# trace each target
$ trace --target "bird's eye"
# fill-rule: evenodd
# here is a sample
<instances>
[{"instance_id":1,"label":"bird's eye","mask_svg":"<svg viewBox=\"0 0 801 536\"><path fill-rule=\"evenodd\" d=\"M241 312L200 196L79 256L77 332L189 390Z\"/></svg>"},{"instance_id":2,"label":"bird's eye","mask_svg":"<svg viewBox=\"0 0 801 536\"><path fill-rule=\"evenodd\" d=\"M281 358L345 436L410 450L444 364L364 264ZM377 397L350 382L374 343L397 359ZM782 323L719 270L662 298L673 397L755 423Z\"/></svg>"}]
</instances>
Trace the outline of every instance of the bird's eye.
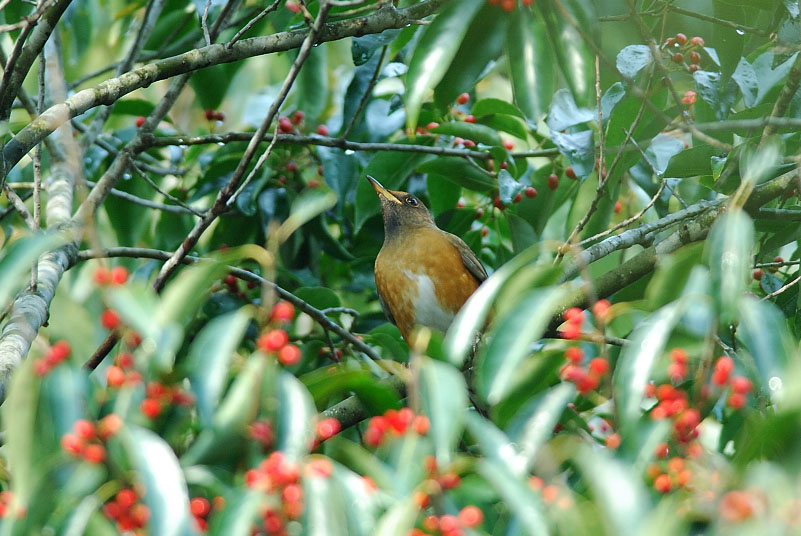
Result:
<instances>
[{"instance_id":1,"label":"bird's eye","mask_svg":"<svg viewBox=\"0 0 801 536\"><path fill-rule=\"evenodd\" d=\"M414 207L418 206L419 202L418 201L415 197L411 196L407 196L404 201L409 205L413 207Z\"/></svg>"}]
</instances>

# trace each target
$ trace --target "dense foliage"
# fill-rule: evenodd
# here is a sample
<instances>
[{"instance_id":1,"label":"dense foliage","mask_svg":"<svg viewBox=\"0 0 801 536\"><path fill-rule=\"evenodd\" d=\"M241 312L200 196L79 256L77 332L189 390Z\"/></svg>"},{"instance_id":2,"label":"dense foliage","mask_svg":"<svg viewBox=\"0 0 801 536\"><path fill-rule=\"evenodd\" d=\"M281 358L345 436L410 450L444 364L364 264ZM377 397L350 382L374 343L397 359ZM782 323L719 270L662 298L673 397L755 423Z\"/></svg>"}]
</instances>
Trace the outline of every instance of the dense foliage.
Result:
<instances>
[{"instance_id":1,"label":"dense foliage","mask_svg":"<svg viewBox=\"0 0 801 536\"><path fill-rule=\"evenodd\" d=\"M0 457L0 524L3 534L283 534L348 535L793 533L801 528L801 368L799 151L801 147L801 8L793 0L355 0L148 0L0 1L2 181L0 204L0 395L3 399ZM381 313L372 266L384 236L378 199L364 176L370 174L389 188L411 191L426 203L440 227L464 238L492 274L460 312L447 334L429 333L411 350Z\"/></svg>"}]
</instances>

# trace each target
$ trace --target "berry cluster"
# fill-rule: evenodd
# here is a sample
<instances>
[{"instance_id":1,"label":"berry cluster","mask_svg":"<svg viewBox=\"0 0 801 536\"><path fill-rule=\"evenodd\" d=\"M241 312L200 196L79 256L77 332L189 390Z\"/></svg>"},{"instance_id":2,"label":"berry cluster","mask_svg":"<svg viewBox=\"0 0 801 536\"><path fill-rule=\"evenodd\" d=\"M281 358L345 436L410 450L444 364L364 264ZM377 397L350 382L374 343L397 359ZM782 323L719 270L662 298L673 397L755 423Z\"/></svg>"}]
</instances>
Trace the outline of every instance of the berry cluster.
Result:
<instances>
[{"instance_id":1,"label":"berry cluster","mask_svg":"<svg viewBox=\"0 0 801 536\"><path fill-rule=\"evenodd\" d=\"M120 532L124 532L135 531L144 527L149 519L150 515L150 510L146 505L140 502L141 496L137 494L133 488L124 488L117 493L114 499L106 503L103 507L103 511L107 518L115 523Z\"/></svg>"},{"instance_id":2,"label":"berry cluster","mask_svg":"<svg viewBox=\"0 0 801 536\"><path fill-rule=\"evenodd\" d=\"M321 442L327 440L336 435L341 431L341 424L339 420L333 417L329 417L321 420L317 423L315 428L316 434L316 441Z\"/></svg>"},{"instance_id":3,"label":"berry cluster","mask_svg":"<svg viewBox=\"0 0 801 536\"><path fill-rule=\"evenodd\" d=\"M275 355L279 362L284 365L289 366L293 365L299 362L301 357L301 351L298 346L289 343L289 335L283 328L275 328L264 332L257 341L257 348L262 352L266 354ZM292 321L294 314L294 308L290 302L279 302L273 308L271 312L271 319L274 324L285 324Z\"/></svg>"},{"instance_id":4,"label":"berry cluster","mask_svg":"<svg viewBox=\"0 0 801 536\"><path fill-rule=\"evenodd\" d=\"M190 407L194 405L195 399L193 394L184 390L177 386L168 386L156 381L152 381L147 384L146 389L146 398L140 403L140 410L143 415L150 419L155 419L162 413L164 408L174 405Z\"/></svg>"},{"instance_id":5,"label":"berry cluster","mask_svg":"<svg viewBox=\"0 0 801 536\"><path fill-rule=\"evenodd\" d=\"M399 410L390 409L386 411L383 416L376 416L370 419L367 430L364 435L364 440L369 446L376 447L382 444L386 437L396 437L404 435L408 430L412 430L419 435L426 435L428 431L430 423L427 417L422 415L415 415L413 411L409 408L403 408Z\"/></svg>"},{"instance_id":6,"label":"berry cluster","mask_svg":"<svg viewBox=\"0 0 801 536\"><path fill-rule=\"evenodd\" d=\"M446 514L439 516L433 515L429 515L424 518L421 523L422 529L416 528L409 533L409 536L442 535L443 536L464 536L464 528L475 528L480 526L483 521L483 512L477 507L473 505L467 505L459 511L458 515Z\"/></svg>"},{"instance_id":7,"label":"berry cluster","mask_svg":"<svg viewBox=\"0 0 801 536\"><path fill-rule=\"evenodd\" d=\"M95 283L101 286L119 286L123 285L127 282L129 275L128 270L123 266L116 266L110 269L103 266L98 266L93 273Z\"/></svg>"},{"instance_id":8,"label":"berry cluster","mask_svg":"<svg viewBox=\"0 0 801 536\"><path fill-rule=\"evenodd\" d=\"M499 5L502 9L508 13L512 12L516 9L518 4L517 0L488 0L489 5ZM535 0L520 0L522 7L531 7Z\"/></svg>"},{"instance_id":9,"label":"berry cluster","mask_svg":"<svg viewBox=\"0 0 801 536\"><path fill-rule=\"evenodd\" d=\"M10 513L10 509L13 502L14 497L12 491L4 491L0 493L0 518L6 517Z\"/></svg>"},{"instance_id":10,"label":"berry cluster","mask_svg":"<svg viewBox=\"0 0 801 536\"><path fill-rule=\"evenodd\" d=\"M245 481L248 486L262 491L269 494L277 494L281 499L280 508L270 508L265 511L262 524L265 533L271 536L286 534L285 527L287 521L299 518L303 512L303 492L300 482L300 472L298 466L288 461L281 451L274 451L255 468L247 471L245 475Z\"/></svg>"},{"instance_id":11,"label":"berry cluster","mask_svg":"<svg viewBox=\"0 0 801 536\"><path fill-rule=\"evenodd\" d=\"M106 458L106 450L103 443L116 434L123 424L122 418L115 414L109 414L98 422L97 425L85 419L75 421L72 433L64 434L61 439L62 450L75 457L79 457L92 464L99 464L104 462Z\"/></svg>"},{"instance_id":12,"label":"berry cluster","mask_svg":"<svg viewBox=\"0 0 801 536\"><path fill-rule=\"evenodd\" d=\"M703 38L699 37L694 37L690 40L684 33L677 33L676 35L667 39L663 45L663 50L670 58L675 63L684 66L687 59L689 60L688 71L692 73L700 69L700 64L702 60L701 56L698 50L703 49L705 44Z\"/></svg>"},{"instance_id":13,"label":"berry cluster","mask_svg":"<svg viewBox=\"0 0 801 536\"><path fill-rule=\"evenodd\" d=\"M573 499L562 486L555 484L550 484L546 485L543 479L535 475L530 477L527 485L534 491L540 494L544 504L556 506L561 509L570 508L573 504Z\"/></svg>"},{"instance_id":14,"label":"berry cluster","mask_svg":"<svg viewBox=\"0 0 801 536\"><path fill-rule=\"evenodd\" d=\"M736 409L740 409L744 407L747 401L747 394L752 390L753 386L752 382L747 377L741 376L730 377L734 367L734 362L729 356L720 356L715 363L711 378L711 384L719 388L722 388L728 385L730 390L727 400L727 405L731 408Z\"/></svg>"},{"instance_id":15,"label":"berry cluster","mask_svg":"<svg viewBox=\"0 0 801 536\"><path fill-rule=\"evenodd\" d=\"M112 388L118 388L124 385L134 385L142 381L142 377L140 373L133 369L134 360L132 354L127 351L120 351L115 358L115 363L107 368L106 373L107 385Z\"/></svg>"},{"instance_id":16,"label":"berry cluster","mask_svg":"<svg viewBox=\"0 0 801 536\"><path fill-rule=\"evenodd\" d=\"M193 497L190 501L190 512L194 519L196 528L202 532L206 532L208 525L208 517L213 507L217 511L222 510L225 506L225 501L223 497L219 496L213 498L213 503L204 497L197 496L199 497Z\"/></svg>"},{"instance_id":17,"label":"berry cluster","mask_svg":"<svg viewBox=\"0 0 801 536\"><path fill-rule=\"evenodd\" d=\"M687 466L685 458L676 456L661 462L656 462L649 464L646 470L646 475L652 482L653 488L660 493L667 493L672 490L686 487L692 481L693 473ZM668 445L663 443L657 446L656 458L666 458L668 453Z\"/></svg>"},{"instance_id":18,"label":"berry cluster","mask_svg":"<svg viewBox=\"0 0 801 536\"><path fill-rule=\"evenodd\" d=\"M263 449L269 449L274 445L275 435L271 422L267 420L258 420L260 421L255 421L248 426L248 436L260 444Z\"/></svg>"},{"instance_id":19,"label":"berry cluster","mask_svg":"<svg viewBox=\"0 0 801 536\"><path fill-rule=\"evenodd\" d=\"M225 115L223 112L211 109L205 109L204 114L205 118L209 121L225 121Z\"/></svg>"},{"instance_id":20,"label":"berry cluster","mask_svg":"<svg viewBox=\"0 0 801 536\"><path fill-rule=\"evenodd\" d=\"M610 365L607 359L600 357L596 357L590 360L586 367L584 365L585 355L581 348L577 346L572 346L567 348L564 354L567 362L560 370L560 377L564 380L575 384L580 394L586 394L598 388L603 377L607 375L610 369Z\"/></svg>"},{"instance_id":21,"label":"berry cluster","mask_svg":"<svg viewBox=\"0 0 801 536\"><path fill-rule=\"evenodd\" d=\"M44 356L37 359L33 362L34 372L39 376L43 376L47 374L53 369L69 357L71 350L69 343L63 340L59 340L52 345L47 351Z\"/></svg>"}]
</instances>

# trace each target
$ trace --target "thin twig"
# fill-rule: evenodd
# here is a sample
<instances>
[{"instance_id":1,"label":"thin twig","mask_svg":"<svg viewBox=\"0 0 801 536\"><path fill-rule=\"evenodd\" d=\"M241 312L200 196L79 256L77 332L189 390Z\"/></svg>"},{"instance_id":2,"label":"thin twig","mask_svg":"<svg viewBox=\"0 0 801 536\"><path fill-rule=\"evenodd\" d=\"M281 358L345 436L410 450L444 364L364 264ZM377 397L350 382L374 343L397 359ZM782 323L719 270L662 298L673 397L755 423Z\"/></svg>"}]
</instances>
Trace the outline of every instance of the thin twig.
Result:
<instances>
[{"instance_id":1,"label":"thin twig","mask_svg":"<svg viewBox=\"0 0 801 536\"><path fill-rule=\"evenodd\" d=\"M157 192L165 197L177 205L182 207L196 216L203 217L202 213L195 209L163 190L138 167L135 162L131 161L130 166L133 171Z\"/></svg>"},{"instance_id":2,"label":"thin twig","mask_svg":"<svg viewBox=\"0 0 801 536\"><path fill-rule=\"evenodd\" d=\"M211 4L211 0L206 0L205 8L204 9L201 20L202 28L206 45L207 46L211 46L211 39L208 28L207 21L208 14Z\"/></svg>"},{"instance_id":3,"label":"thin twig","mask_svg":"<svg viewBox=\"0 0 801 536\"><path fill-rule=\"evenodd\" d=\"M798 276L793 280L775 291L771 292L761 299L766 300L770 298L774 297L784 292L801 281L801 276Z\"/></svg>"},{"instance_id":4,"label":"thin twig","mask_svg":"<svg viewBox=\"0 0 801 536\"><path fill-rule=\"evenodd\" d=\"M33 161L33 174L34 178L33 191L33 213L34 229L38 231L41 227L41 192L42 178L41 171L42 143L36 145L34 152ZM37 115L41 114L44 108L45 82L45 74L46 62L44 53L40 54L38 81L39 82L37 101ZM38 283L38 259L33 262L31 273L31 288L35 293Z\"/></svg>"},{"instance_id":5,"label":"thin twig","mask_svg":"<svg viewBox=\"0 0 801 536\"><path fill-rule=\"evenodd\" d=\"M365 105L369 98L378 79L388 47L386 45L382 47L381 54L378 60L377 64L366 89L360 100L360 101L349 124L340 137L344 139L347 139L351 133Z\"/></svg>"},{"instance_id":6,"label":"thin twig","mask_svg":"<svg viewBox=\"0 0 801 536\"><path fill-rule=\"evenodd\" d=\"M227 206L230 207L234 204L237 198L248 184L249 184L263 163L272 151L277 139L278 134L279 123L276 123L273 136L266 150L260 157L253 169L249 173L247 177L227 201Z\"/></svg>"},{"instance_id":7,"label":"thin twig","mask_svg":"<svg viewBox=\"0 0 801 536\"><path fill-rule=\"evenodd\" d=\"M249 30L263 18L268 14L277 9L280 4L281 0L275 0L272 4L267 7L252 19L242 28L225 44L226 48L230 48L235 43Z\"/></svg>"}]
</instances>

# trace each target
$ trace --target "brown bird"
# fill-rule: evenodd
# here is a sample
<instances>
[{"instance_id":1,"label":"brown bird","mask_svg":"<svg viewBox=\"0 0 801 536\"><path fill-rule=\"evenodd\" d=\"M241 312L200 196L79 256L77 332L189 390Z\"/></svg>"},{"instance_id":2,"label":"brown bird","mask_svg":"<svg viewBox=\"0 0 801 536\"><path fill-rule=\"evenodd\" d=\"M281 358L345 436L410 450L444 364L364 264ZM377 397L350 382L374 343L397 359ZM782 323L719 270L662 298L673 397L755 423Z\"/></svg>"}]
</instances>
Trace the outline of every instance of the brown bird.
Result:
<instances>
[{"instance_id":1,"label":"brown bird","mask_svg":"<svg viewBox=\"0 0 801 536\"><path fill-rule=\"evenodd\" d=\"M404 339L411 347L414 343L415 327L422 326L445 332L456 314L470 296L487 277L487 273L480 261L462 239L437 227L430 212L417 197L406 192L386 190L374 177L367 176L380 199L385 231L384 242L375 262L375 279L379 300L386 317L398 327Z\"/></svg>"}]
</instances>

